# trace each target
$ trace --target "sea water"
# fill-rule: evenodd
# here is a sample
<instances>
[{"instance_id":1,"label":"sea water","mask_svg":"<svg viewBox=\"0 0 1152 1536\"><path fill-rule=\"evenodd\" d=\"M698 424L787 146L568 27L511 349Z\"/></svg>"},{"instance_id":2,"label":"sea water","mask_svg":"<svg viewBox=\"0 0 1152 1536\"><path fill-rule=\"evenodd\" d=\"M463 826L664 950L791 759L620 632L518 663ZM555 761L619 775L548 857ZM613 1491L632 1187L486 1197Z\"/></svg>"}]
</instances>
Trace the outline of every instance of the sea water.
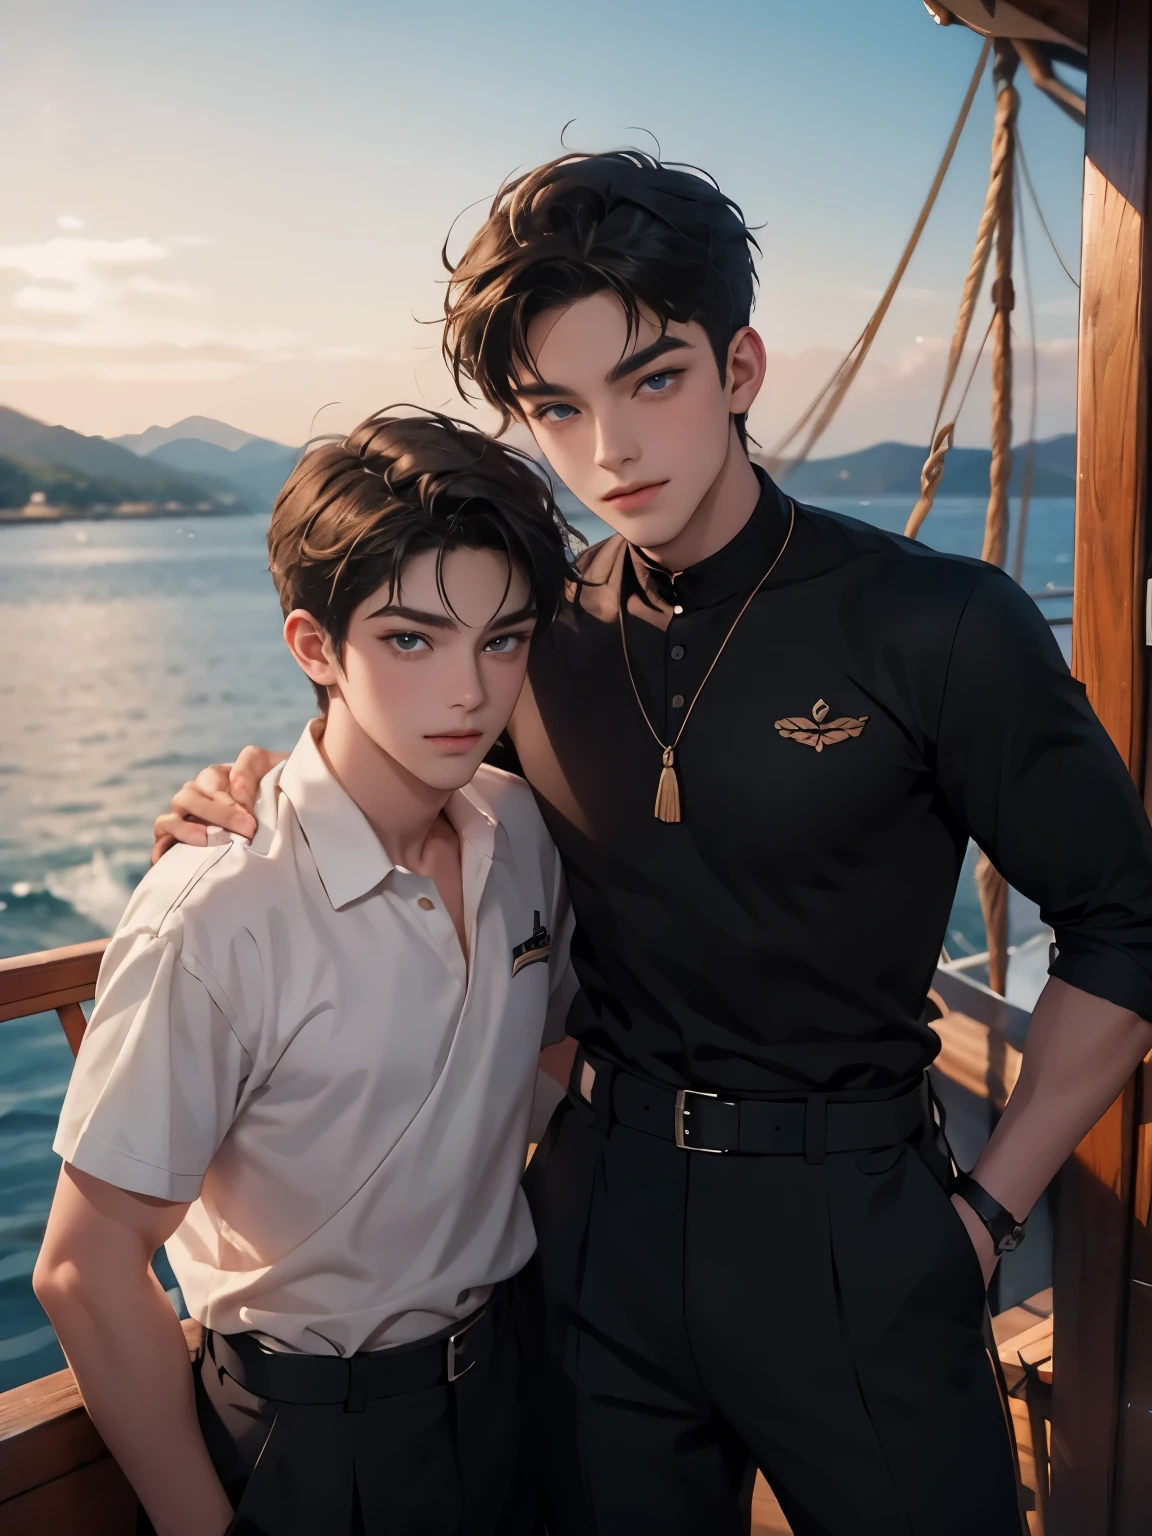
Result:
<instances>
[{"instance_id":1,"label":"sea water","mask_svg":"<svg viewBox=\"0 0 1152 1536\"><path fill-rule=\"evenodd\" d=\"M96 938L110 932L148 862L152 821L182 782L208 763L230 759L248 741L288 750L313 712L312 691L282 646L278 605L267 569L263 518L198 517L185 520L77 522L0 529L0 957ZM63 1357L29 1283L59 1165L50 1147L72 1060L54 1013L0 1024L0 1391L63 1366ZM1039 500L1032 507L1024 584L1033 592L1072 584L1072 504L1070 500ZM951 552L979 554L984 510L977 501L941 500L924 531L924 541ZM978 908L966 876L953 915L949 943L958 953L984 948ZM838 502L833 508L898 531L908 515L907 501ZM1012 938L1022 939L1039 926L1034 909L1014 902ZM575 521L592 540L607 532L589 513L570 507ZM1053 615L1069 610L1060 600L1043 604Z\"/></svg>"}]
</instances>

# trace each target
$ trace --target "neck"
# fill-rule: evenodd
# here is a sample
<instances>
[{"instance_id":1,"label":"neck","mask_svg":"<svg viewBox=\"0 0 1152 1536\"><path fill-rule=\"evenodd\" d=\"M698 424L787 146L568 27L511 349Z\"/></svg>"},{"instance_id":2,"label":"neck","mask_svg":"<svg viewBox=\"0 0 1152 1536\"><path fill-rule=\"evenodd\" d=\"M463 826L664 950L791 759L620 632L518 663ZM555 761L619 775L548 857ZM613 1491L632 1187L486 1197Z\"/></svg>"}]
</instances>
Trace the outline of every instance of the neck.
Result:
<instances>
[{"instance_id":1,"label":"neck","mask_svg":"<svg viewBox=\"0 0 1152 1536\"><path fill-rule=\"evenodd\" d=\"M333 693L319 746L323 759L336 779L365 816L393 864L409 869L419 869L426 843L452 792L424 784L382 749L363 731L340 696Z\"/></svg>"},{"instance_id":2,"label":"neck","mask_svg":"<svg viewBox=\"0 0 1152 1536\"><path fill-rule=\"evenodd\" d=\"M673 572L678 572L698 563L723 548L741 531L753 513L761 494L761 485L732 423L727 452L716 478L679 534L663 545L641 550L647 558Z\"/></svg>"}]
</instances>

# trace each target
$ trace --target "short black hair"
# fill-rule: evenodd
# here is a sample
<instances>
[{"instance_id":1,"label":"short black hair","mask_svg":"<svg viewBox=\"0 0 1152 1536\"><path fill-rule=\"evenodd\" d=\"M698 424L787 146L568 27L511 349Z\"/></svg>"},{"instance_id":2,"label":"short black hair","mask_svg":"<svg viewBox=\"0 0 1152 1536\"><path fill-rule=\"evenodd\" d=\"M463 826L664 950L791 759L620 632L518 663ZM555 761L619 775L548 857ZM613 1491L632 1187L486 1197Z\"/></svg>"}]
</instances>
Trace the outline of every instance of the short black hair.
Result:
<instances>
[{"instance_id":1,"label":"short black hair","mask_svg":"<svg viewBox=\"0 0 1152 1536\"><path fill-rule=\"evenodd\" d=\"M303 454L276 500L268 532L270 567L284 614L304 608L324 627L340 656L355 607L387 582L391 601L408 560L429 549L438 551L437 582L445 606L451 607L443 588L442 569L444 554L456 548L491 548L507 556L510 582L515 567L527 578L541 631L551 623L561 608L575 550L587 542L567 522L555 502L550 482L526 453L495 441L473 426L439 413L395 414L405 407L392 407L368 417L344 439L319 441ZM327 706L327 688L314 685L321 707Z\"/></svg>"},{"instance_id":2,"label":"short black hair","mask_svg":"<svg viewBox=\"0 0 1152 1536\"><path fill-rule=\"evenodd\" d=\"M641 150L624 150L596 155L569 153L501 186L485 222L454 266L445 248L441 255L450 276L445 304L444 356L462 393L468 380L500 411L505 428L518 412L515 388L520 371L539 377L525 339L531 321L543 311L601 291L612 291L624 307L632 340L643 308L662 324L698 321L706 331L723 380L731 337L750 320L756 281L753 253L760 250L739 206L701 171L662 162ZM747 441L743 416L736 418L742 442Z\"/></svg>"}]
</instances>

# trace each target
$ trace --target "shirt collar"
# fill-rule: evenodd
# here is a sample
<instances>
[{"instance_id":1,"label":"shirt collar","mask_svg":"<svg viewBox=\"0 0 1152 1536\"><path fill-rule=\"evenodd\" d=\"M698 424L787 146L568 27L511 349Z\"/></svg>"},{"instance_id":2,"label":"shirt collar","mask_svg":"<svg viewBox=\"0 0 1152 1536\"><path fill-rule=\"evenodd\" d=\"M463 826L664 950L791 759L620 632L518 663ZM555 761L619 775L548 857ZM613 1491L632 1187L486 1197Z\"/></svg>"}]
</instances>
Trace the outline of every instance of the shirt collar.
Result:
<instances>
[{"instance_id":1,"label":"shirt collar","mask_svg":"<svg viewBox=\"0 0 1152 1536\"><path fill-rule=\"evenodd\" d=\"M762 487L759 499L746 524L726 545L700 562L673 576L666 568L648 560L638 548L629 545L633 572L641 590L662 607L680 605L689 610L712 606L747 594L781 552L781 545L788 532L790 511L788 499L761 468L753 466Z\"/></svg>"},{"instance_id":2,"label":"shirt collar","mask_svg":"<svg viewBox=\"0 0 1152 1536\"><path fill-rule=\"evenodd\" d=\"M281 773L278 786L292 806L307 842L319 875L333 908L337 910L375 890L396 867L367 819L329 769L317 745L324 721L313 719L305 729ZM498 820L482 791L473 783L452 794L444 810L458 834L487 859L493 858Z\"/></svg>"},{"instance_id":3,"label":"shirt collar","mask_svg":"<svg viewBox=\"0 0 1152 1536\"><path fill-rule=\"evenodd\" d=\"M499 824L498 819L483 791L474 779L467 786L453 793L445 807L445 813L461 839L467 841L483 857L490 860L494 857L496 830ZM480 769L478 777L485 771Z\"/></svg>"}]
</instances>

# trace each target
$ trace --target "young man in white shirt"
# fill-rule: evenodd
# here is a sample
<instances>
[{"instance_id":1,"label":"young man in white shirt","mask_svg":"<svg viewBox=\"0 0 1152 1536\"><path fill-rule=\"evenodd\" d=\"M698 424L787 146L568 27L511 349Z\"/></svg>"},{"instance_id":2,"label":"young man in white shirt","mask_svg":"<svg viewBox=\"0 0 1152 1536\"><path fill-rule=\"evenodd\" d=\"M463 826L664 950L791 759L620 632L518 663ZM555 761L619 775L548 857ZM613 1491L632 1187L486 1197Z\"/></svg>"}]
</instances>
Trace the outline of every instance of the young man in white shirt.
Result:
<instances>
[{"instance_id":1,"label":"young man in white shirt","mask_svg":"<svg viewBox=\"0 0 1152 1536\"><path fill-rule=\"evenodd\" d=\"M526 784L483 763L520 694L532 631L558 612L568 565L563 525L546 485L524 458L445 418L378 416L305 456L280 496L269 531L270 564L286 616L285 639L325 710L261 790L256 836L176 851L146 875L110 945L54 1145L65 1161L34 1280L96 1424L135 1488L158 1536L364 1532L513 1536L533 1529L533 1499L520 1442L519 1362L505 1289L535 1247L520 1181L545 1012L566 1013L568 915L558 858ZM205 1340L192 1372L177 1318L148 1265L163 1243Z\"/></svg>"}]
</instances>

